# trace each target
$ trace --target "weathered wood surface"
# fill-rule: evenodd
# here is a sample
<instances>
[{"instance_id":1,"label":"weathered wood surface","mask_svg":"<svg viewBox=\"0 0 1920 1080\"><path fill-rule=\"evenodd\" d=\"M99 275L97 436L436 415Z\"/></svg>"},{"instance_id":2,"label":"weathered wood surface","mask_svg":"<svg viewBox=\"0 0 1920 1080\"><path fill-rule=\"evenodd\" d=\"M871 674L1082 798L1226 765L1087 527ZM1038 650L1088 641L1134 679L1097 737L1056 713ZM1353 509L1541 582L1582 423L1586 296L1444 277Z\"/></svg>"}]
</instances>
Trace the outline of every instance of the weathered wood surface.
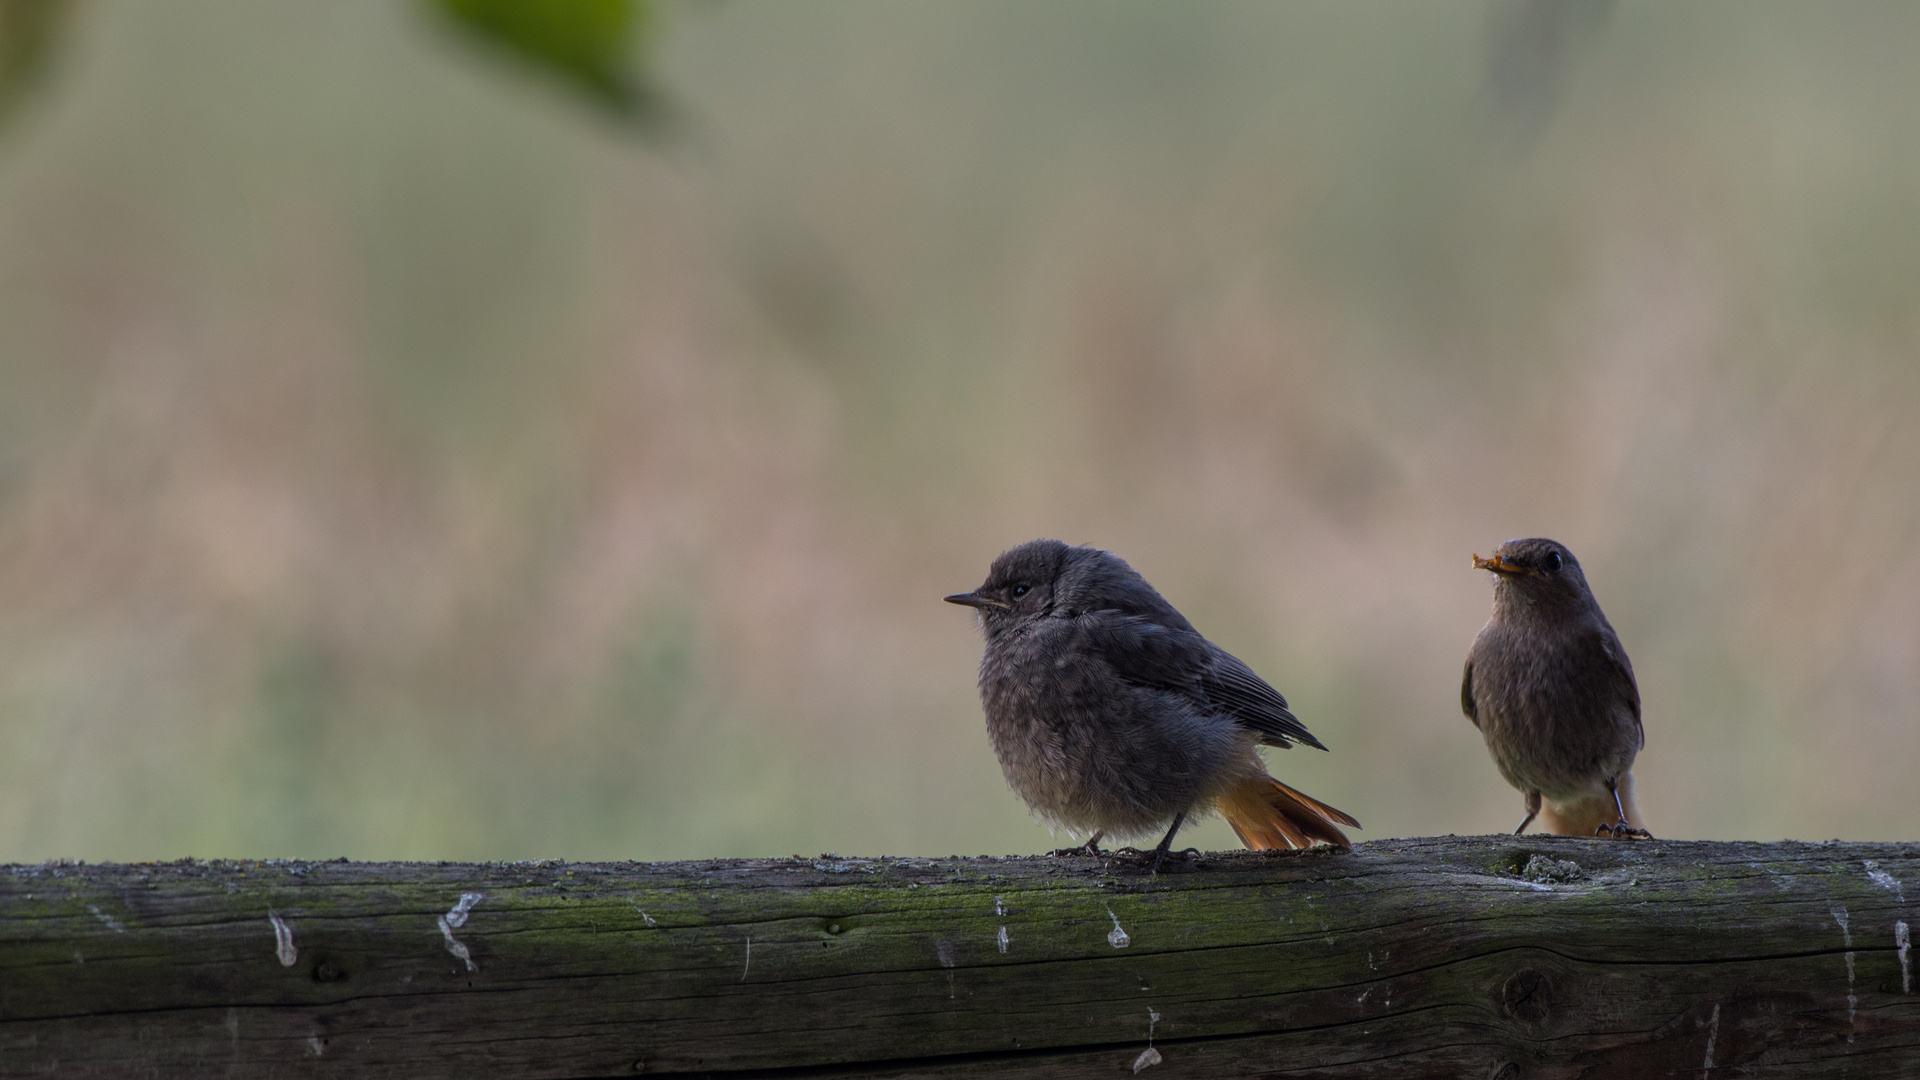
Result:
<instances>
[{"instance_id":1,"label":"weathered wood surface","mask_svg":"<svg viewBox=\"0 0 1920 1080\"><path fill-rule=\"evenodd\" d=\"M1920 998L1906 931L1920 897L1920 845L1586 841L1541 837L1453 837L1369 842L1349 854L1220 853L1146 876L1124 863L1083 858L809 859L650 864L392 864L233 862L0 867L0 1076L583 1077L795 1069L815 1076L860 1067L870 1076L1127 1074L1152 1042L1151 1076L1449 1077L1920 1076Z\"/></svg>"}]
</instances>

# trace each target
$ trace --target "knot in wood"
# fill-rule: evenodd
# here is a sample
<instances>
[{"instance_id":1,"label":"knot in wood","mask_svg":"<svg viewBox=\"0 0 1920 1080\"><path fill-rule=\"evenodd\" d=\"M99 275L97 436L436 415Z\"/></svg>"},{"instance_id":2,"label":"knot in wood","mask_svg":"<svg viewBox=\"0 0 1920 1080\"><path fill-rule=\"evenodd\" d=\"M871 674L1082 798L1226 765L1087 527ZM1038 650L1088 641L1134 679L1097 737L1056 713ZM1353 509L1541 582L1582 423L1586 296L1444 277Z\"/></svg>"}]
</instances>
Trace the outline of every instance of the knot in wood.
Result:
<instances>
[{"instance_id":1,"label":"knot in wood","mask_svg":"<svg viewBox=\"0 0 1920 1080\"><path fill-rule=\"evenodd\" d=\"M1550 1015L1553 1003L1552 986L1546 975L1534 969L1522 969L1507 979L1501 990L1501 1010L1509 1017L1527 1024L1539 1023Z\"/></svg>"}]
</instances>

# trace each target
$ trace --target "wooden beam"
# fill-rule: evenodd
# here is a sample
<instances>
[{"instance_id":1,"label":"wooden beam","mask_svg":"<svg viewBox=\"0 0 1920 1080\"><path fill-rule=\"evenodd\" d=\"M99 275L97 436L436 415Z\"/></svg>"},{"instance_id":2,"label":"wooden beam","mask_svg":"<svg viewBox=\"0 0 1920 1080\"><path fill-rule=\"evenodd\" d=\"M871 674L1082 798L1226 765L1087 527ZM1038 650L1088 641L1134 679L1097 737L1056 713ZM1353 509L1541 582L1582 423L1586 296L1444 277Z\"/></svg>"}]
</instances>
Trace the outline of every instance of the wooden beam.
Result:
<instances>
[{"instance_id":1,"label":"wooden beam","mask_svg":"<svg viewBox=\"0 0 1920 1080\"><path fill-rule=\"evenodd\" d=\"M9 1077L603 1077L645 1074L860 1070L871 1076L1074 1075L1393 1077L1920 1076L1920 996L1909 930L1920 917L1920 844L1616 842L1529 836L1404 839L1361 844L1352 853L1210 853L1147 876L1127 860L1083 858L807 858L648 864L394 864L221 861L126 865L43 864L0 867L0 1074Z\"/></svg>"}]
</instances>

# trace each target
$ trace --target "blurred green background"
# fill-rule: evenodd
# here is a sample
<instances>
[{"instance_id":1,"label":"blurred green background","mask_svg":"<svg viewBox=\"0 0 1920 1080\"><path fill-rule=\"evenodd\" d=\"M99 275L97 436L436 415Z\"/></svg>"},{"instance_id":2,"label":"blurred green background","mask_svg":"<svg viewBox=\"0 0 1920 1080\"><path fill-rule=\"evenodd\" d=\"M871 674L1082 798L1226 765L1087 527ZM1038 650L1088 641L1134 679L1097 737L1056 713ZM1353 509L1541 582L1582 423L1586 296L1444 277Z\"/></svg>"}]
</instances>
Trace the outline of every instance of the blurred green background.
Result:
<instances>
[{"instance_id":1,"label":"blurred green background","mask_svg":"<svg viewBox=\"0 0 1920 1080\"><path fill-rule=\"evenodd\" d=\"M976 586L1001 548L1043 535L1121 552L1209 635L1277 684L1333 752L1269 752L1277 775L1365 821L1360 837L1508 830L1522 809L1458 709L1459 668L1491 596L1468 556L1516 535L1553 535L1579 554L1640 675L1648 742L1635 775L1654 832L1671 837L1913 839L1920 805L1920 7L1904 3L1327 3L753 0L655 5L592 86L519 63L438 8L395 0L97 0L73 5L0 128L0 857L663 858L808 852L1035 852L1057 844L1001 781L973 694L978 632L941 594ZM1234 846L1217 822L1190 842Z\"/></svg>"}]
</instances>

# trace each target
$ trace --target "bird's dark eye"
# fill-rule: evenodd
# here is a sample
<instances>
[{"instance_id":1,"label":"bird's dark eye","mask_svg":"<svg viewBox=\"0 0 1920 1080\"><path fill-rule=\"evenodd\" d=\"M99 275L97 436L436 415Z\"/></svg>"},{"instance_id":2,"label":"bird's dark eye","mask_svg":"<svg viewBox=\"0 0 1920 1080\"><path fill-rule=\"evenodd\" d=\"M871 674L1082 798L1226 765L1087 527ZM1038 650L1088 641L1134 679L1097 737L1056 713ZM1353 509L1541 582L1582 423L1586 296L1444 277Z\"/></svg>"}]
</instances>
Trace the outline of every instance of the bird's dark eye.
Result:
<instances>
[{"instance_id":1,"label":"bird's dark eye","mask_svg":"<svg viewBox=\"0 0 1920 1080\"><path fill-rule=\"evenodd\" d=\"M1558 571L1562 565L1562 560L1560 555L1556 552L1549 552L1544 561L1544 564L1547 571L1552 572Z\"/></svg>"},{"instance_id":2,"label":"bird's dark eye","mask_svg":"<svg viewBox=\"0 0 1920 1080\"><path fill-rule=\"evenodd\" d=\"M1030 586L1025 584L1020 584L1013 587L1011 594L1013 598L1018 599L1024 597L1030 590Z\"/></svg>"}]
</instances>

